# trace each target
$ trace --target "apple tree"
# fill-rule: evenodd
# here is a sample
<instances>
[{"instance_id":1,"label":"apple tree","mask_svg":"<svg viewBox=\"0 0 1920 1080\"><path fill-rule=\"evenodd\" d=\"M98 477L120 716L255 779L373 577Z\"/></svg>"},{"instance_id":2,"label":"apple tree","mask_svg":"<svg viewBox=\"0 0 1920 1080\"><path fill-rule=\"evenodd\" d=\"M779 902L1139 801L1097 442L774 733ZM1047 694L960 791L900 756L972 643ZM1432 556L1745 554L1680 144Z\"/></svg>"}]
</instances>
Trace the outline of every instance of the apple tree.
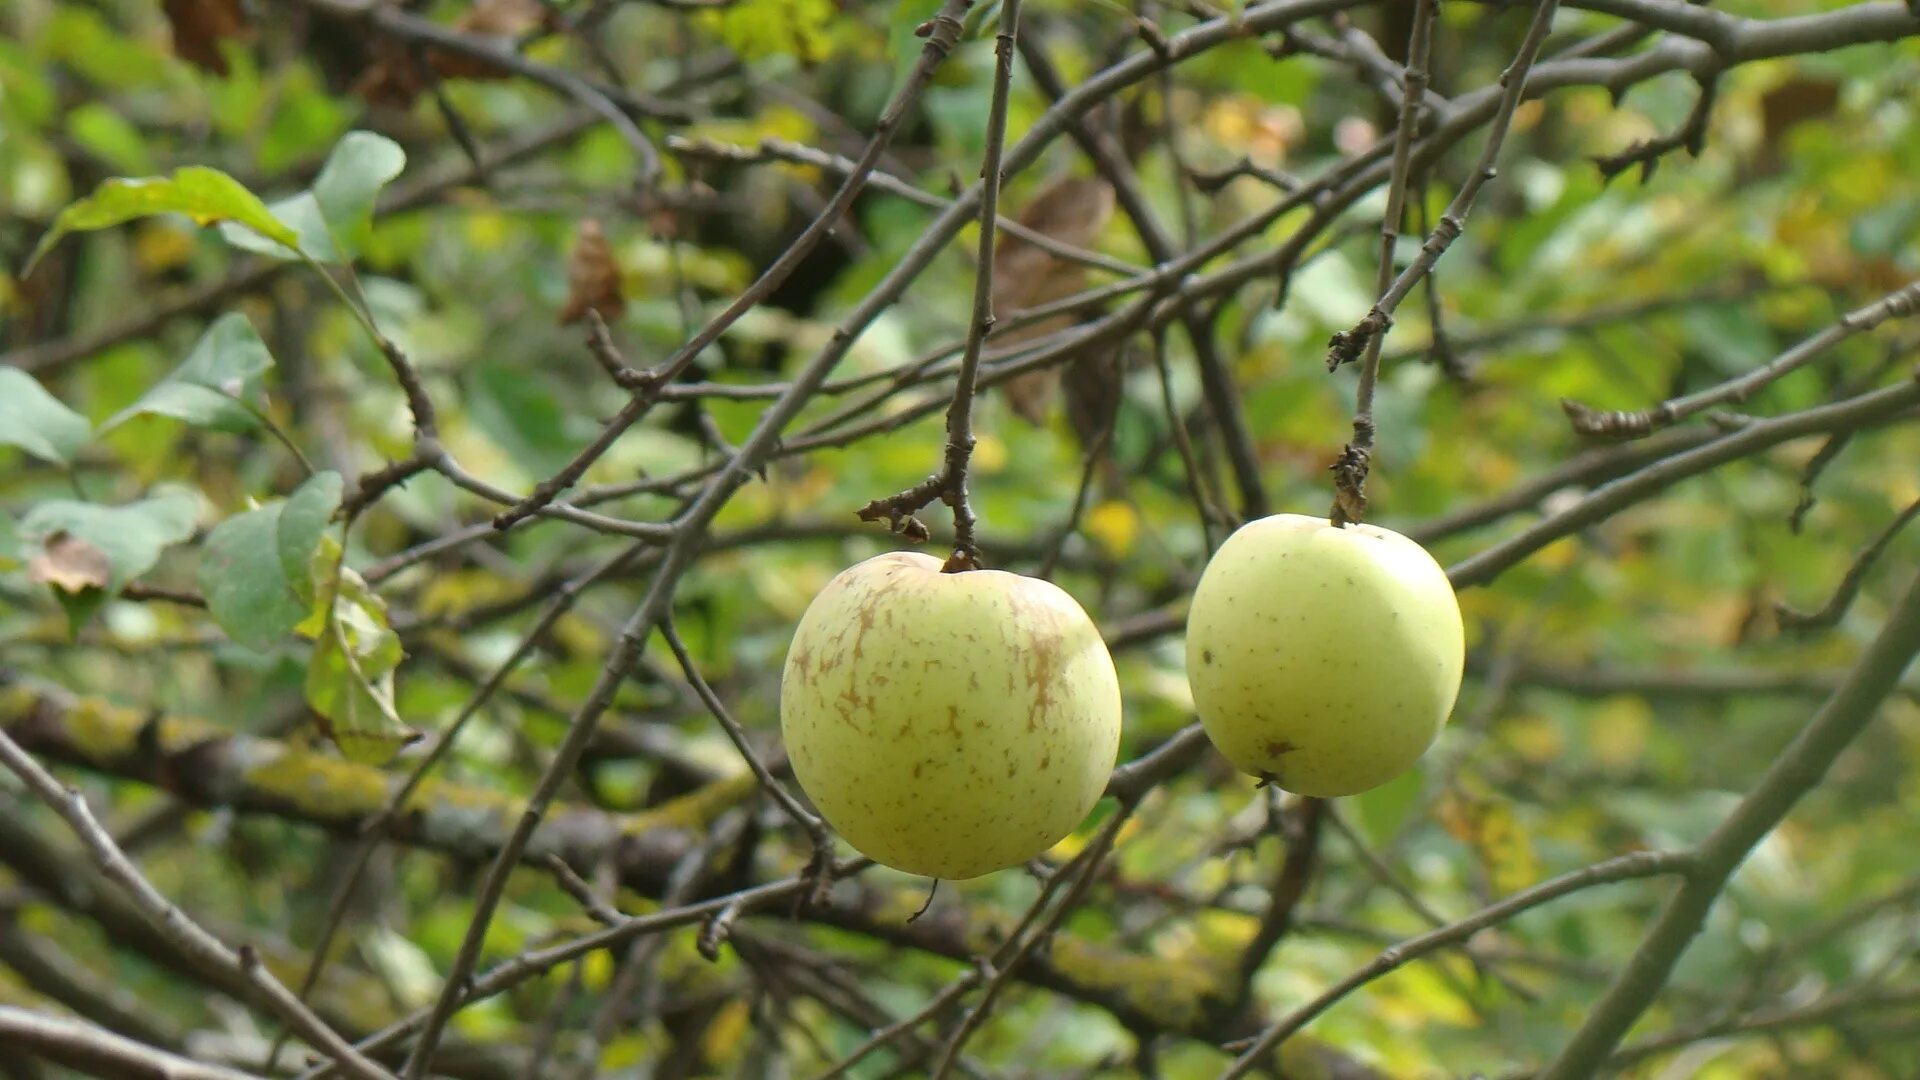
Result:
<instances>
[{"instance_id":1,"label":"apple tree","mask_svg":"<svg viewBox=\"0 0 1920 1080\"><path fill-rule=\"evenodd\" d=\"M1282 1078L1911 1077L1920 1074L1920 594L1911 526L1920 501L1920 5L1897 0L12 0L0 5L0 1077L349 1077Z\"/></svg>"}]
</instances>

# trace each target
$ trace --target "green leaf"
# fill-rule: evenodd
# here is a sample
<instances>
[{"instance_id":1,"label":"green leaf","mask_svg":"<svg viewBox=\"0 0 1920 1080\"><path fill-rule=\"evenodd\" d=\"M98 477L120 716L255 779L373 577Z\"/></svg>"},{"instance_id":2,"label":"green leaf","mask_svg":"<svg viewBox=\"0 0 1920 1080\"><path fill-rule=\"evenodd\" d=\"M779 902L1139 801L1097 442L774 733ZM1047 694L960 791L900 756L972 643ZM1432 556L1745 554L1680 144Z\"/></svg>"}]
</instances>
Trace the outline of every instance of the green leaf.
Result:
<instances>
[{"instance_id":1,"label":"green leaf","mask_svg":"<svg viewBox=\"0 0 1920 1080\"><path fill-rule=\"evenodd\" d=\"M284 572L276 555L276 539L287 503L276 503L231 517L213 529L205 542L199 569L200 586L214 620L235 642L262 652L281 642L308 610Z\"/></svg>"},{"instance_id":2,"label":"green leaf","mask_svg":"<svg viewBox=\"0 0 1920 1080\"><path fill-rule=\"evenodd\" d=\"M0 514L0 572L10 571L18 568L24 560L25 546L11 517Z\"/></svg>"},{"instance_id":3,"label":"green leaf","mask_svg":"<svg viewBox=\"0 0 1920 1080\"><path fill-rule=\"evenodd\" d=\"M67 127L74 140L102 158L114 169L132 172L146 172L154 167L152 156L138 127L108 106L98 101L83 105L69 113L66 118Z\"/></svg>"},{"instance_id":4,"label":"green leaf","mask_svg":"<svg viewBox=\"0 0 1920 1080\"><path fill-rule=\"evenodd\" d=\"M344 482L340 474L329 471L316 474L295 491L286 504L276 530L274 546L283 577L306 606L310 607L315 595L312 561L328 523L340 503Z\"/></svg>"},{"instance_id":5,"label":"green leaf","mask_svg":"<svg viewBox=\"0 0 1920 1080\"><path fill-rule=\"evenodd\" d=\"M296 629L316 639L305 687L307 701L321 719L321 731L348 759L378 766L386 763L421 736L399 718L394 701L394 675L404 656L398 635L391 629L385 603L358 574L341 564L339 540L323 533L312 560L316 599L312 612Z\"/></svg>"},{"instance_id":6,"label":"green leaf","mask_svg":"<svg viewBox=\"0 0 1920 1080\"><path fill-rule=\"evenodd\" d=\"M91 195L66 206L32 254L23 273L29 271L59 239L71 232L100 230L138 218L168 213L181 213L203 226L220 222L234 222L288 249L298 244L298 235L270 213L267 207L240 183L219 170L203 166L190 166L178 169L170 177L114 178L102 182Z\"/></svg>"},{"instance_id":7,"label":"green leaf","mask_svg":"<svg viewBox=\"0 0 1920 1080\"><path fill-rule=\"evenodd\" d=\"M273 357L244 314L228 313L215 322L195 345L188 358L131 405L112 416L101 426L104 432L137 415L147 413L170 416L196 426L231 432L244 432L257 426L264 395L260 376L273 365Z\"/></svg>"},{"instance_id":8,"label":"green leaf","mask_svg":"<svg viewBox=\"0 0 1920 1080\"><path fill-rule=\"evenodd\" d=\"M405 152L390 139L370 132L354 131L341 138L309 190L271 204L271 213L299 236L298 248L319 262L346 263L359 249L369 232L375 200L380 189L400 173L405 163ZM274 257L293 258L299 254L231 226L223 226L223 236L237 247Z\"/></svg>"},{"instance_id":9,"label":"green leaf","mask_svg":"<svg viewBox=\"0 0 1920 1080\"><path fill-rule=\"evenodd\" d=\"M90 427L86 419L65 405L42 387L37 380L18 368L0 367L0 443L13 445L38 458L60 465L69 464L89 436Z\"/></svg>"},{"instance_id":10,"label":"green leaf","mask_svg":"<svg viewBox=\"0 0 1920 1080\"><path fill-rule=\"evenodd\" d=\"M569 434L565 410L546 381L527 377L525 369L507 363L485 362L472 366L466 386L470 419L486 436L518 462L541 474L550 474L565 466L573 454L577 443Z\"/></svg>"},{"instance_id":11,"label":"green leaf","mask_svg":"<svg viewBox=\"0 0 1920 1080\"><path fill-rule=\"evenodd\" d=\"M31 541L42 543L59 532L87 541L106 554L111 571L105 594L113 595L155 566L163 549L191 537L198 508L196 498L184 493L172 493L117 507L66 500L54 500L38 504L29 511L21 525L21 533Z\"/></svg>"},{"instance_id":12,"label":"green leaf","mask_svg":"<svg viewBox=\"0 0 1920 1080\"><path fill-rule=\"evenodd\" d=\"M346 244L350 253L358 249L371 225L376 197L381 189L400 174L406 163L405 153L398 144L383 136L371 132L353 131L343 137L330 156L311 189L336 239Z\"/></svg>"},{"instance_id":13,"label":"green leaf","mask_svg":"<svg viewBox=\"0 0 1920 1080\"><path fill-rule=\"evenodd\" d=\"M223 224L220 228L223 239L232 246L250 252L280 259L297 259L303 253L322 263L336 263L342 261L329 235L327 224L315 198L309 190L268 204L267 208L280 224L297 236L296 251L272 242L234 224Z\"/></svg>"},{"instance_id":14,"label":"green leaf","mask_svg":"<svg viewBox=\"0 0 1920 1080\"><path fill-rule=\"evenodd\" d=\"M313 558L342 490L342 479L337 473L327 472L313 476L289 498L230 518L215 528L208 537L201 558L199 580L213 618L237 643L262 652L281 642L312 609L314 597Z\"/></svg>"}]
</instances>

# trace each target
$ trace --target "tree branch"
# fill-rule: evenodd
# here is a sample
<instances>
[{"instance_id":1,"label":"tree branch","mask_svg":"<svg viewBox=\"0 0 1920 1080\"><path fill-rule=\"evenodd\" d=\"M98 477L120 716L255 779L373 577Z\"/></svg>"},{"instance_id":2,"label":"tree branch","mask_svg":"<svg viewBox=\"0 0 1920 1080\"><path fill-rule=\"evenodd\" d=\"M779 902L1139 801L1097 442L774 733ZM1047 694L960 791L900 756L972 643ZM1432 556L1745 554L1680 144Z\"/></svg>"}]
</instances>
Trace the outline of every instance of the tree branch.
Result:
<instances>
[{"instance_id":1,"label":"tree branch","mask_svg":"<svg viewBox=\"0 0 1920 1080\"><path fill-rule=\"evenodd\" d=\"M1756 843L1775 828L1802 796L1819 784L1836 758L1875 716L1920 648L1920 582L1918 578L1842 684L1729 816L1697 848L1686 877L1618 976L1557 1056L1540 1075L1540 1080L1575 1080L1597 1072L1638 1016L1649 1006L1734 871Z\"/></svg>"},{"instance_id":2,"label":"tree branch","mask_svg":"<svg viewBox=\"0 0 1920 1080\"><path fill-rule=\"evenodd\" d=\"M169 1080L261 1080L255 1075L215 1065L203 1064L132 1040L88 1024L0 1004L0 1045L108 1080L136 1077L154 1077Z\"/></svg>"}]
</instances>

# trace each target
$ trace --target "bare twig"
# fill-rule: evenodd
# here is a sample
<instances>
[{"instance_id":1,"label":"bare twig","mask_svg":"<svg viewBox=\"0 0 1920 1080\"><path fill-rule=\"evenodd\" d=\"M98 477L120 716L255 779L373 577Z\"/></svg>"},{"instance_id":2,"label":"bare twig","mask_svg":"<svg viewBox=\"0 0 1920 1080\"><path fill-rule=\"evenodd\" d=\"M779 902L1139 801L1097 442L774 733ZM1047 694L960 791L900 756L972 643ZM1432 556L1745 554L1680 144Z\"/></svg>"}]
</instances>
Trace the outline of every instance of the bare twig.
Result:
<instances>
[{"instance_id":1,"label":"bare twig","mask_svg":"<svg viewBox=\"0 0 1920 1080\"><path fill-rule=\"evenodd\" d=\"M1837 624L1850 608L1870 571L1901 530L1920 514L1920 500L1916 500L1899 513L1873 540L1859 551L1828 601L1818 611L1806 612L1781 603L1776 604L1776 616L1782 629L1797 631L1806 631L1829 628Z\"/></svg>"},{"instance_id":2,"label":"bare twig","mask_svg":"<svg viewBox=\"0 0 1920 1080\"><path fill-rule=\"evenodd\" d=\"M164 897L127 858L95 820L83 795L62 785L0 729L0 760L63 818L92 853L102 872L130 896L153 927L201 964L214 968L239 971L263 1001L322 1053L329 1055L344 1069L362 1080L392 1080L390 1074L351 1046L268 971L249 945L230 950Z\"/></svg>"},{"instance_id":3,"label":"bare twig","mask_svg":"<svg viewBox=\"0 0 1920 1080\"><path fill-rule=\"evenodd\" d=\"M1387 205L1382 221L1375 296L1383 299L1393 284L1395 255L1409 190L1412 186L1411 166L1413 142L1421 121L1422 106L1427 85L1436 0L1417 0L1404 72L1401 77L1402 97L1394 144ZM1335 498L1329 516L1336 527L1363 521L1367 503L1366 486L1376 431L1373 409L1384 331L1368 337L1357 386L1352 437L1331 469L1335 475ZM1500 135L1497 129L1490 137L1496 151ZM1491 164L1490 152L1482 161ZM1519 82L1524 85L1524 67Z\"/></svg>"},{"instance_id":4,"label":"bare twig","mask_svg":"<svg viewBox=\"0 0 1920 1080\"><path fill-rule=\"evenodd\" d=\"M462 997L509 875L567 775L571 772L622 682L637 664L647 637L667 612L675 584L693 556L693 545L787 423L825 377L838 354L830 350L815 358L783 397L764 412L758 425L737 453L683 514L641 603L626 622L597 682L574 716L555 756L534 788L518 825L490 866L475 902L474 914L447 981L406 1066L407 1080L417 1080L429 1068L436 1044ZM928 42L917 65L879 122L863 164L871 169L903 115L957 41L968 0L950 0L927 26ZM729 308L737 318L798 263L800 240L755 285ZM830 212L836 220L859 187L859 176L849 178ZM833 226L823 215L802 235L816 240ZM677 355L689 363L702 343L698 337Z\"/></svg>"},{"instance_id":5,"label":"bare twig","mask_svg":"<svg viewBox=\"0 0 1920 1080\"><path fill-rule=\"evenodd\" d=\"M1539 521L1518 534L1448 568L1456 587L1483 584L1549 542L1605 519L1620 508L1650 497L1679 481L1725 463L1756 454L1782 442L1805 435L1865 429L1887 421L1920 402L1920 378L1911 380L1843 401L1753 423L1711 439L1691 449L1653 462L1640 470L1589 493L1579 501Z\"/></svg>"},{"instance_id":6,"label":"bare twig","mask_svg":"<svg viewBox=\"0 0 1920 1080\"><path fill-rule=\"evenodd\" d=\"M1697 76L1698 91L1694 105L1685 122L1674 132L1640 142L1620 153L1598 157L1594 160L1603 177L1608 180L1637 164L1640 168L1643 184L1651 179L1660 161L1665 155L1682 148L1697 159L1704 147L1718 86L1718 72Z\"/></svg>"},{"instance_id":7,"label":"bare twig","mask_svg":"<svg viewBox=\"0 0 1920 1080\"><path fill-rule=\"evenodd\" d=\"M0 1045L96 1076L105 1077L161 1077L170 1080L259 1080L255 1075L211 1064L203 1064L135 1041L82 1022L0 1004Z\"/></svg>"},{"instance_id":8,"label":"bare twig","mask_svg":"<svg viewBox=\"0 0 1920 1080\"><path fill-rule=\"evenodd\" d=\"M864 152L822 210L767 269L706 326L659 365L652 393L636 393L590 444L556 474L537 484L534 491L495 518L495 527L504 530L533 514L578 480L632 424L640 420L657 398L658 388L678 378L697 357L790 277L806 258L839 225L887 149L910 108L958 40L962 16L973 0L947 0L937 15L926 24L927 43L912 72L878 119Z\"/></svg>"},{"instance_id":9,"label":"bare twig","mask_svg":"<svg viewBox=\"0 0 1920 1080\"><path fill-rule=\"evenodd\" d=\"M1503 923L1533 908L1588 888L1633 879L1685 872L1691 864L1691 856L1684 853L1636 852L1574 871L1515 894L1468 917L1390 947L1369 963L1264 1031L1244 1046L1239 1056L1217 1080L1234 1080L1257 1068L1279 1045L1337 1002L1359 988L1430 952L1470 940L1479 931Z\"/></svg>"},{"instance_id":10,"label":"bare twig","mask_svg":"<svg viewBox=\"0 0 1920 1080\"><path fill-rule=\"evenodd\" d=\"M1390 287L1361 321L1349 330L1336 334L1330 343L1328 365L1331 370L1358 358L1372 339L1386 331L1400 302L1410 293L1463 231L1466 218L1482 186L1496 175L1495 165L1518 104L1526 96L1531 70L1558 7L1558 0L1543 0L1537 6L1527 34L1516 57L1499 79L1500 96L1487 132L1487 140L1478 164L1453 199L1415 258L1393 281Z\"/></svg>"},{"instance_id":11,"label":"bare twig","mask_svg":"<svg viewBox=\"0 0 1920 1080\"><path fill-rule=\"evenodd\" d=\"M1722 404L1745 402L1758 391L1799 368L1827 350L1851 338L1870 331L1891 319L1908 317L1920 310L1920 282L1911 283L1873 303L1844 314L1834 325L1745 374L1696 393L1671 399L1650 409L1633 412L1601 412L1567 399L1561 403L1576 431L1584 435L1630 438L1644 435Z\"/></svg>"},{"instance_id":12,"label":"bare twig","mask_svg":"<svg viewBox=\"0 0 1920 1080\"><path fill-rule=\"evenodd\" d=\"M698 667L669 617L661 622L660 633L674 655L690 685L718 722L763 788L787 816L806 833L813 847L813 857L807 869L817 883L813 898L831 882L826 873L832 863L832 839L824 821L804 807L772 773L751 744L745 731L701 675Z\"/></svg>"},{"instance_id":13,"label":"bare twig","mask_svg":"<svg viewBox=\"0 0 1920 1080\"><path fill-rule=\"evenodd\" d=\"M1818 785L1837 757L1871 722L1920 648L1920 582L1917 578L1842 684L1735 808L1693 852L1685 878L1623 968L1552 1062L1540 1074L1540 1080L1570 1080L1590 1076L1605 1062L1621 1038L1653 1000L1700 927L1736 867L1806 793Z\"/></svg>"},{"instance_id":14,"label":"bare twig","mask_svg":"<svg viewBox=\"0 0 1920 1080\"><path fill-rule=\"evenodd\" d=\"M862 521L887 520L894 531L901 531L904 521L919 525L913 515L937 496L951 508L954 522L953 550L941 569L948 574L981 568L982 563L974 535L976 520L967 488L969 464L975 443L971 420L983 343L995 324L992 303L995 248L1008 109L1020 0L1002 0L1001 22L996 41L996 63L981 174L982 185L979 203L980 235L972 312L953 397L947 413L947 439L941 467L924 482L887 498L872 501L857 512Z\"/></svg>"}]
</instances>

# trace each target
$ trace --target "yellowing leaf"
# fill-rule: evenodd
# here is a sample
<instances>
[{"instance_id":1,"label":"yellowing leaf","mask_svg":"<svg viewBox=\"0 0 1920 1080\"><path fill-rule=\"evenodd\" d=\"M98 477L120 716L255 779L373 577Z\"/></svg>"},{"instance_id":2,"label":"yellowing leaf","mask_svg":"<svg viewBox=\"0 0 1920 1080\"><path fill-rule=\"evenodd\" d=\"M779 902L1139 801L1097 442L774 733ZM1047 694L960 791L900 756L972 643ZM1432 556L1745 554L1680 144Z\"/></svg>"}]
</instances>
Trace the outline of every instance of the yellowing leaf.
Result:
<instances>
[{"instance_id":1,"label":"yellowing leaf","mask_svg":"<svg viewBox=\"0 0 1920 1080\"><path fill-rule=\"evenodd\" d=\"M984 473L994 473L1003 470L1008 460L1008 453L1006 445L1002 439L990 434L982 434L977 437L975 447L971 461L974 468Z\"/></svg>"},{"instance_id":2,"label":"yellowing leaf","mask_svg":"<svg viewBox=\"0 0 1920 1080\"><path fill-rule=\"evenodd\" d=\"M1443 796L1437 807L1437 815L1447 832L1472 849L1495 892L1503 895L1534 884L1540 877L1540 864L1530 837L1516 816L1510 801L1495 793L1456 788Z\"/></svg>"},{"instance_id":3,"label":"yellowing leaf","mask_svg":"<svg viewBox=\"0 0 1920 1080\"><path fill-rule=\"evenodd\" d=\"M724 1066L736 1060L742 1047L747 1044L751 1015L746 997L736 997L721 1008L707 1027L703 1042L706 1057L716 1065Z\"/></svg>"},{"instance_id":4,"label":"yellowing leaf","mask_svg":"<svg viewBox=\"0 0 1920 1080\"><path fill-rule=\"evenodd\" d=\"M193 240L189 232L169 225L156 223L139 229L135 233L133 255L136 263L143 272L152 274L174 269L183 265L192 254Z\"/></svg>"},{"instance_id":5,"label":"yellowing leaf","mask_svg":"<svg viewBox=\"0 0 1920 1080\"><path fill-rule=\"evenodd\" d=\"M315 601L310 615L295 629L315 640L305 687L307 701L319 719L320 730L349 760L374 765L383 765L422 736L399 718L394 701L394 674L405 655L398 637L389 624L384 600L356 573L342 565L339 540L324 533L312 558Z\"/></svg>"},{"instance_id":6,"label":"yellowing leaf","mask_svg":"<svg viewBox=\"0 0 1920 1080\"><path fill-rule=\"evenodd\" d=\"M276 218L259 198L226 173L205 166L189 166L178 169L170 177L114 178L102 182L91 195L72 203L58 214L53 226L36 247L27 264L29 271L62 237L71 232L99 230L139 218L168 213L181 213L203 227L224 221L232 221L290 249L297 249L299 239L295 231Z\"/></svg>"},{"instance_id":7,"label":"yellowing leaf","mask_svg":"<svg viewBox=\"0 0 1920 1080\"><path fill-rule=\"evenodd\" d=\"M1587 722L1587 741L1594 757L1603 764L1615 768L1623 768L1636 762L1645 751L1653 717L1651 708L1644 698L1621 696L1611 698L1594 710Z\"/></svg>"},{"instance_id":8,"label":"yellowing leaf","mask_svg":"<svg viewBox=\"0 0 1920 1080\"><path fill-rule=\"evenodd\" d=\"M1550 718L1542 716L1527 716L1514 719L1503 726L1503 732L1508 742L1524 759L1533 764L1546 764L1561 757L1565 749L1565 741L1559 728Z\"/></svg>"},{"instance_id":9,"label":"yellowing leaf","mask_svg":"<svg viewBox=\"0 0 1920 1080\"><path fill-rule=\"evenodd\" d=\"M1115 499L1096 504L1087 512L1084 529L1111 557L1122 558L1131 551L1138 532L1138 516L1130 504Z\"/></svg>"}]
</instances>

